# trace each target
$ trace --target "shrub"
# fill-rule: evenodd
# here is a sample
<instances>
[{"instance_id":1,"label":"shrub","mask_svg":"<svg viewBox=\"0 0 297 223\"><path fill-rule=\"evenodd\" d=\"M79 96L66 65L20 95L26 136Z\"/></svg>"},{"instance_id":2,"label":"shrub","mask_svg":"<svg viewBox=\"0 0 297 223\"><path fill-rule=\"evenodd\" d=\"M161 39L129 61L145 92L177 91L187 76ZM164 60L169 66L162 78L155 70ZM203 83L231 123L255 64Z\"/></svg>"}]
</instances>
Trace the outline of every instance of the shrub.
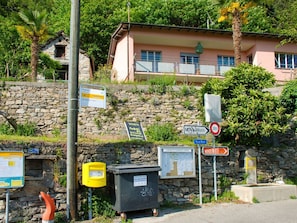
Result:
<instances>
[{"instance_id":1,"label":"shrub","mask_svg":"<svg viewBox=\"0 0 297 223\"><path fill-rule=\"evenodd\" d=\"M286 109L286 113L291 114L295 113L295 112L297 109L297 80L292 80L285 85L283 89L280 97L281 105Z\"/></svg>"},{"instance_id":2,"label":"shrub","mask_svg":"<svg viewBox=\"0 0 297 223\"><path fill-rule=\"evenodd\" d=\"M148 139L156 141L171 141L176 140L178 135L174 126L172 123L167 123L165 124L154 124L150 126L147 127L146 134L148 138Z\"/></svg>"}]
</instances>

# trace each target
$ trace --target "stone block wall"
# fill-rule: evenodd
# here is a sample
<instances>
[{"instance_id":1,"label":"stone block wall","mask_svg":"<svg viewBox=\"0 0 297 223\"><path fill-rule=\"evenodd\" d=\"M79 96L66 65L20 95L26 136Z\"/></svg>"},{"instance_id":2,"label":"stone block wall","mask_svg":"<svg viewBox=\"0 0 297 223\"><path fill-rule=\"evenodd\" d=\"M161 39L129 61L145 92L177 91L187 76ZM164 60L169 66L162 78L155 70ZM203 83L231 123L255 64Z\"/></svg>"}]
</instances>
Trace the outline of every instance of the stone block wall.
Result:
<instances>
[{"instance_id":1,"label":"stone block wall","mask_svg":"<svg viewBox=\"0 0 297 223\"><path fill-rule=\"evenodd\" d=\"M154 123L173 123L181 133L183 125L197 123L197 113L199 112L195 105L199 102L195 96L184 97L178 94L179 88L175 89L175 93L171 93L163 95L149 93L147 86L108 85L107 90L107 109L80 108L78 123L78 134L84 136L117 138L128 139L123 121L141 121L144 128ZM39 222L45 205L38 198L40 191L48 192L55 198L57 211L66 211L66 189L59 182L59 178L66 173L66 142L59 143L11 142L1 141L0 150L6 150L11 149L24 151L26 155L25 168L26 179L24 188L11 190L10 222ZM59 83L5 83L0 88L0 109L16 119L17 123L33 122L37 124L40 135L66 134L67 108L67 85ZM109 164L122 163L135 163L158 164L157 145L150 143L141 143L131 142L111 143L92 143L87 144L79 143L77 158L78 163L79 201L83 201L82 193L86 188L81 185L81 165L86 162L99 161ZM278 138L279 146L274 148L260 148L256 150L257 162L257 170L263 181L269 182L282 177L297 177L297 154L295 133ZM159 179L159 199L160 203L167 201L179 203L186 202L193 194L198 195L198 178L169 179ZM226 157L217 157L217 176L219 193L221 189L220 177L227 179L236 184L243 180L244 170L240 165L242 151L251 148L230 148L230 155ZM202 177L203 193L209 195L213 193L213 162L212 157L202 156ZM0 223L5 218L5 192L2 188L0 192ZM41 154L29 154L29 148L38 148ZM191 102L192 107L185 106L185 101ZM5 119L0 116L0 123L4 123Z\"/></svg>"},{"instance_id":2,"label":"stone block wall","mask_svg":"<svg viewBox=\"0 0 297 223\"><path fill-rule=\"evenodd\" d=\"M82 136L90 136L97 137L109 135L111 138L122 137L127 137L124 121L140 121L144 129L149 125L156 123L165 123L172 122L181 133L184 124L198 123L197 116L198 112L197 107L198 99L194 96L186 96L184 97L179 95L180 89L178 88L170 93L162 95L149 93L149 86L121 85L107 85L107 109L102 109L87 107L83 107L79 108L78 119L78 134ZM47 135L55 133L66 134L68 93L67 88L69 87L64 83L54 83L6 82L4 86L0 87L0 111L4 111L12 117L16 119L17 123L25 123L29 121L37 124L40 134ZM0 116L0 124L6 121Z\"/></svg>"}]
</instances>

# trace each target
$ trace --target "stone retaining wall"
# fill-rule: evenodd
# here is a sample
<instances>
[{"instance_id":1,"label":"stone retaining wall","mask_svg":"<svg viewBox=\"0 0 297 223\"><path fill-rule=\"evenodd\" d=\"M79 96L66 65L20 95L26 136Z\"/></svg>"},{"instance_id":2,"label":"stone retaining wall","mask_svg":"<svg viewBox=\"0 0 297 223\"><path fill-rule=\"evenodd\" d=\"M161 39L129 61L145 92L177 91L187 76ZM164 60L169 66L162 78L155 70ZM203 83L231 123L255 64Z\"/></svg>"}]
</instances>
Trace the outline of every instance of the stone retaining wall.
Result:
<instances>
[{"instance_id":1,"label":"stone retaining wall","mask_svg":"<svg viewBox=\"0 0 297 223\"><path fill-rule=\"evenodd\" d=\"M160 122L172 122L181 131L183 125L197 123L197 115L198 111L195 106L198 101L194 96L182 97L176 93L181 92L178 88L175 92L163 95L149 93L147 86L133 86L111 85L108 88L108 109L81 108L79 115L79 134L97 137L109 135L110 138L122 137L127 138L124 124L126 120L141 121L144 128L153 123ZM44 203L38 200L39 191L49 192L55 198L57 211L66 211L66 192L64 187L59 184L59 180L66 172L66 143L2 142L0 145L0 150L6 150L10 149L24 151L26 155L25 169L26 179L24 188L11 190L10 213L10 222L38 222L41 218L41 213L44 209ZM66 134L67 96L67 85L51 83L11 83L1 87L0 110L7 112L20 123L30 121L37 124L42 135L58 134ZM117 163L143 163L158 164L157 145L149 143L121 142L123 143L98 143L86 144L78 143L78 159L79 202L87 200L83 195L86 188L81 185L81 167L82 163L93 161L106 162L107 165ZM274 139L278 147L254 149L257 160L257 170L262 182L272 182L277 179L297 176L297 156L295 132ZM198 178L169 179L159 179L159 199L161 203L165 201L180 203L187 202L191 196L198 194ZM245 171L242 166L242 154L247 148L231 148L230 155L226 157L217 157L217 173L219 194L225 185L225 180L235 183L243 181ZM203 195L213 194L213 163L212 157L202 156L202 173ZM5 192L2 188L0 192L0 222L4 221L5 211ZM30 148L39 148L40 154L29 154ZM189 109L188 99L194 106ZM4 122L3 117L0 122Z\"/></svg>"}]
</instances>

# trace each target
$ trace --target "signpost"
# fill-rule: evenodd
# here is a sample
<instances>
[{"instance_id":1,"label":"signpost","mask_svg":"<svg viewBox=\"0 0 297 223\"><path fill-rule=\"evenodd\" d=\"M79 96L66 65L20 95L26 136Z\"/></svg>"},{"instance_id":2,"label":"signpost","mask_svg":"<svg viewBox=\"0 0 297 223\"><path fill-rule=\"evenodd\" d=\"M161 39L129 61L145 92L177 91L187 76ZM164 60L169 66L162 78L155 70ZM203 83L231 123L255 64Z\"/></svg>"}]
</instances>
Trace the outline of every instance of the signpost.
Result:
<instances>
[{"instance_id":1,"label":"signpost","mask_svg":"<svg viewBox=\"0 0 297 223\"><path fill-rule=\"evenodd\" d=\"M202 154L206 156L229 156L229 148L224 146L220 146L222 147L203 147L202 150Z\"/></svg>"},{"instance_id":2,"label":"signpost","mask_svg":"<svg viewBox=\"0 0 297 223\"><path fill-rule=\"evenodd\" d=\"M209 131L209 130L206 126L192 125L184 125L183 128L183 133L186 135L206 135Z\"/></svg>"},{"instance_id":3,"label":"signpost","mask_svg":"<svg viewBox=\"0 0 297 223\"><path fill-rule=\"evenodd\" d=\"M199 138L200 136L201 135L206 135L209 131L209 130L206 126L194 125L184 125L183 128L183 133L186 135L197 135ZM201 167L201 149L200 144L207 144L207 140L201 139L195 139L194 142L194 144L198 145L198 157L199 181L199 195L200 205L202 205L202 186Z\"/></svg>"}]
</instances>

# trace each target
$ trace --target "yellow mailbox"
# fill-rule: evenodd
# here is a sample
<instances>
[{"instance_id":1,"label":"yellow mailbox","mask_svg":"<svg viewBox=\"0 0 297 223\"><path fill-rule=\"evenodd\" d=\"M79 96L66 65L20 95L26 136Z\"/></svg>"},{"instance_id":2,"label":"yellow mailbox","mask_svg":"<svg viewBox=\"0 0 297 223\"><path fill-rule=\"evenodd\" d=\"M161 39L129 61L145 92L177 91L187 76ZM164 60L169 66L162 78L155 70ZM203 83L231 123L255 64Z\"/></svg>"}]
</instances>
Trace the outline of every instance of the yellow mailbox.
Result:
<instances>
[{"instance_id":1,"label":"yellow mailbox","mask_svg":"<svg viewBox=\"0 0 297 223\"><path fill-rule=\"evenodd\" d=\"M106 163L98 162L89 162L91 163L87 163L83 164L82 169L82 184L88 187L94 187L92 188L102 187L106 186Z\"/></svg>"}]
</instances>

